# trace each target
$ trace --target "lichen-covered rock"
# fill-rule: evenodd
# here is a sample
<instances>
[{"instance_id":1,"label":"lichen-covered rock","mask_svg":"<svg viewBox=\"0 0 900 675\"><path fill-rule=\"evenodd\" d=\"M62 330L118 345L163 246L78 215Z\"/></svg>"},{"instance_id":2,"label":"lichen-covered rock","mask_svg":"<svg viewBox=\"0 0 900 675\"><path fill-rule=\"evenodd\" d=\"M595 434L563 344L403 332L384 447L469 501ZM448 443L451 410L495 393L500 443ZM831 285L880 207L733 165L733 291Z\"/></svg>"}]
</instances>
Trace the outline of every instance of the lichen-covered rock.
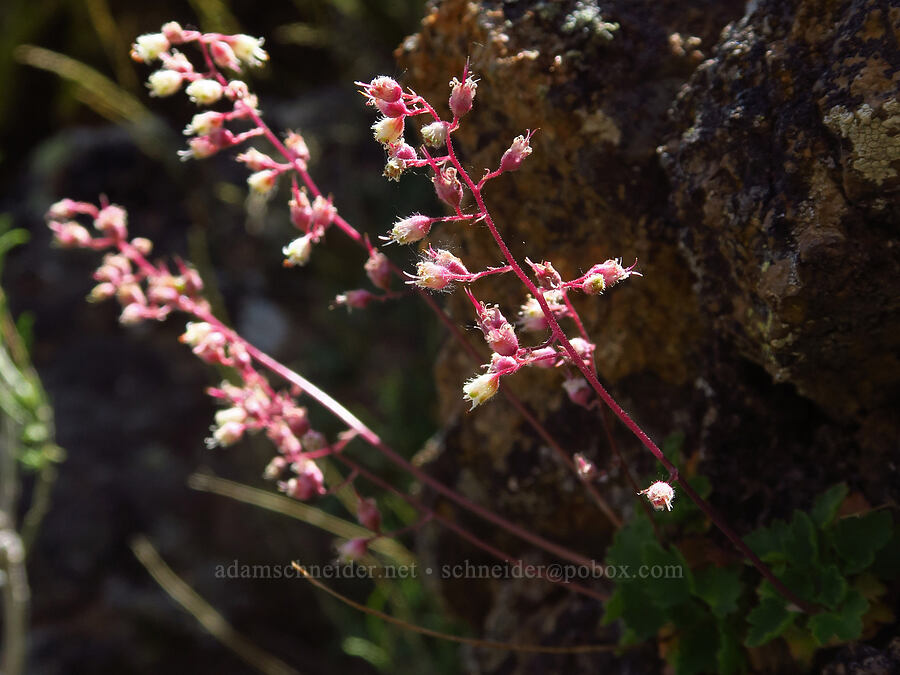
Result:
<instances>
[{"instance_id":1,"label":"lichen-covered rock","mask_svg":"<svg viewBox=\"0 0 900 675\"><path fill-rule=\"evenodd\" d=\"M699 298L715 314L715 329L735 341L745 355L765 367L776 381L789 382L835 416L863 421L869 413L896 402L900 347L900 249L897 245L897 226L900 221L900 103L900 54L897 49L900 9L872 1L846 2L760 3L743 19L728 30L712 59L702 65L676 103L675 117L683 132L669 141L661 157L672 182L672 198L683 233L684 251L700 281Z\"/></svg>"}]
</instances>

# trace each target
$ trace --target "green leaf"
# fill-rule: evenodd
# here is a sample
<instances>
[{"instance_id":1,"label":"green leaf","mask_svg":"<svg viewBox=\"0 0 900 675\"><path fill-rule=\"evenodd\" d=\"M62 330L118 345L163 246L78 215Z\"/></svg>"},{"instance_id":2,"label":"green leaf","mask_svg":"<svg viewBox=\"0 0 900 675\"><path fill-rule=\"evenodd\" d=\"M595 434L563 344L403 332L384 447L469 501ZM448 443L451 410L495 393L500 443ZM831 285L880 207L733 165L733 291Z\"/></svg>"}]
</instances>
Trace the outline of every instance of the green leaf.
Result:
<instances>
[{"instance_id":1,"label":"green leaf","mask_svg":"<svg viewBox=\"0 0 900 675\"><path fill-rule=\"evenodd\" d=\"M655 542L642 547L642 566L635 572L643 577L640 581L642 587L648 595L652 597L657 605L665 609L673 607L684 602L689 599L691 590L691 573L686 561L677 553L666 551Z\"/></svg>"},{"instance_id":2,"label":"green leaf","mask_svg":"<svg viewBox=\"0 0 900 675\"><path fill-rule=\"evenodd\" d=\"M869 603L859 591L853 589L847 594L847 598L839 611L818 614L810 618L808 625L811 632L820 645L827 644L833 635L843 642L855 640L861 635L863 627L862 618L868 608Z\"/></svg>"},{"instance_id":3,"label":"green leaf","mask_svg":"<svg viewBox=\"0 0 900 675\"><path fill-rule=\"evenodd\" d=\"M836 522L831 533L832 542L843 562L842 569L847 574L857 573L869 567L874 561L876 552L886 545L891 538L893 522L890 512L886 510L868 511L860 516L843 518Z\"/></svg>"},{"instance_id":4,"label":"green leaf","mask_svg":"<svg viewBox=\"0 0 900 675\"><path fill-rule=\"evenodd\" d=\"M629 572L634 574L643 562L642 550L646 545L657 545L651 523L648 519L641 517L636 517L617 532L612 543L607 552L606 561L607 565L624 566L629 566ZM616 584L627 584L629 580L617 580Z\"/></svg>"},{"instance_id":5,"label":"green leaf","mask_svg":"<svg viewBox=\"0 0 900 675\"><path fill-rule=\"evenodd\" d=\"M815 562L818 552L816 528L811 518L803 511L795 510L790 526L782 530L782 547L788 560L792 563L801 567L808 567Z\"/></svg>"},{"instance_id":6,"label":"green leaf","mask_svg":"<svg viewBox=\"0 0 900 675\"><path fill-rule=\"evenodd\" d=\"M895 528L891 540L877 553L876 558L872 566L872 572L882 579L891 580L895 579L900 569L900 528Z\"/></svg>"},{"instance_id":7,"label":"green leaf","mask_svg":"<svg viewBox=\"0 0 900 675\"><path fill-rule=\"evenodd\" d=\"M841 573L837 566L832 563L826 566L814 568L813 572L815 584L817 588L817 592L814 599L824 605L830 608L835 608L845 597L848 587L847 581Z\"/></svg>"},{"instance_id":8,"label":"green leaf","mask_svg":"<svg viewBox=\"0 0 900 675\"><path fill-rule=\"evenodd\" d=\"M716 661L717 667L715 671L719 675L734 675L741 672L745 669L745 656L737 632L733 626L724 621L718 621L718 648L716 652Z\"/></svg>"},{"instance_id":9,"label":"green leaf","mask_svg":"<svg viewBox=\"0 0 900 675\"><path fill-rule=\"evenodd\" d=\"M830 488L817 497L810 512L812 519L818 528L822 529L831 524L848 492L848 486L844 483L840 483Z\"/></svg>"},{"instance_id":10,"label":"green leaf","mask_svg":"<svg viewBox=\"0 0 900 675\"><path fill-rule=\"evenodd\" d=\"M664 438L661 450L666 458L679 465L681 458L680 454L683 448L685 440L685 434L682 432L675 432Z\"/></svg>"},{"instance_id":11,"label":"green leaf","mask_svg":"<svg viewBox=\"0 0 900 675\"><path fill-rule=\"evenodd\" d=\"M764 562L773 563L784 561L786 557L782 547L782 543L786 537L788 526L784 521L776 520L767 528L761 528L744 537L744 541Z\"/></svg>"},{"instance_id":12,"label":"green leaf","mask_svg":"<svg viewBox=\"0 0 900 675\"><path fill-rule=\"evenodd\" d=\"M773 573L786 587L805 600L814 601L816 589L813 578L808 570L803 570L783 565L779 565L772 568ZM784 598L778 590L767 580L763 580L760 584L758 591L760 598L778 599L780 602L784 602Z\"/></svg>"},{"instance_id":13,"label":"green leaf","mask_svg":"<svg viewBox=\"0 0 900 675\"><path fill-rule=\"evenodd\" d=\"M779 636L796 619L796 614L789 612L786 608L783 600L772 598L765 598L747 616L749 627L745 643L748 647L756 647L767 643Z\"/></svg>"},{"instance_id":14,"label":"green leaf","mask_svg":"<svg viewBox=\"0 0 900 675\"><path fill-rule=\"evenodd\" d=\"M625 624L634 634L637 640L644 641L655 635L668 620L668 616L639 585L627 584L621 586L616 590L621 592L622 606L621 618Z\"/></svg>"},{"instance_id":15,"label":"green leaf","mask_svg":"<svg viewBox=\"0 0 900 675\"><path fill-rule=\"evenodd\" d=\"M673 663L676 675L694 675L705 672L716 672L716 651L711 643L716 637L714 625L708 621L702 621L692 625L686 629L682 630L677 642Z\"/></svg>"},{"instance_id":16,"label":"green leaf","mask_svg":"<svg viewBox=\"0 0 900 675\"><path fill-rule=\"evenodd\" d=\"M743 587L740 578L740 570L733 568L726 568L711 566L694 573L694 593L711 607L714 616L721 618L736 610Z\"/></svg>"}]
</instances>

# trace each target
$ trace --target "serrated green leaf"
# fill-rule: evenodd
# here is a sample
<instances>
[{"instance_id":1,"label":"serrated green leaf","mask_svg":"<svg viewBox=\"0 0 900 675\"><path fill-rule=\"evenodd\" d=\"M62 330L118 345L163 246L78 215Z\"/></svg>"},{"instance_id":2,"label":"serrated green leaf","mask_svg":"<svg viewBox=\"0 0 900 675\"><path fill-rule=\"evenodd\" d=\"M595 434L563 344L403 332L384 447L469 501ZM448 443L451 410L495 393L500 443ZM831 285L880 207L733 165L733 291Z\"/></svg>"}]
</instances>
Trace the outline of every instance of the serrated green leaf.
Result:
<instances>
[{"instance_id":1,"label":"serrated green leaf","mask_svg":"<svg viewBox=\"0 0 900 675\"><path fill-rule=\"evenodd\" d=\"M602 625L609 625L614 621L622 617L624 610L624 596L621 585L617 585L611 596L604 605L604 615L602 621Z\"/></svg>"},{"instance_id":2,"label":"serrated green leaf","mask_svg":"<svg viewBox=\"0 0 900 675\"><path fill-rule=\"evenodd\" d=\"M696 595L709 605L714 615L720 618L736 610L743 587L740 578L740 571L735 568L726 568L711 566L694 573L694 591Z\"/></svg>"},{"instance_id":3,"label":"serrated green leaf","mask_svg":"<svg viewBox=\"0 0 900 675\"><path fill-rule=\"evenodd\" d=\"M846 599L839 611L818 614L810 618L808 625L811 632L820 645L828 644L832 636L843 642L855 640L861 635L863 627L862 618L868 608L869 603L859 591L851 590L847 595Z\"/></svg>"},{"instance_id":4,"label":"serrated green leaf","mask_svg":"<svg viewBox=\"0 0 900 675\"><path fill-rule=\"evenodd\" d=\"M855 574L869 567L875 559L875 554L889 542L893 533L893 522L890 512L886 510L870 511L862 515L840 519L834 525L831 535L831 540L842 561L842 570L847 574Z\"/></svg>"},{"instance_id":5,"label":"serrated green leaf","mask_svg":"<svg viewBox=\"0 0 900 675\"><path fill-rule=\"evenodd\" d=\"M772 598L765 598L746 616L749 626L745 643L748 647L756 647L767 643L779 636L796 619L796 614L790 612L786 609L784 600Z\"/></svg>"},{"instance_id":6,"label":"serrated green leaf","mask_svg":"<svg viewBox=\"0 0 900 675\"><path fill-rule=\"evenodd\" d=\"M818 528L822 529L831 524L841 504L845 498L848 492L848 486L844 483L840 483L830 488L817 497L810 512L810 516Z\"/></svg>"},{"instance_id":7,"label":"serrated green leaf","mask_svg":"<svg viewBox=\"0 0 900 675\"><path fill-rule=\"evenodd\" d=\"M835 608L844 598L848 589L848 585L846 580L836 565L831 564L829 565L815 568L813 574L815 583L817 590L814 599L829 608Z\"/></svg>"},{"instance_id":8,"label":"serrated green leaf","mask_svg":"<svg viewBox=\"0 0 900 675\"><path fill-rule=\"evenodd\" d=\"M807 567L814 564L818 556L817 535L815 526L811 518L804 512L796 510L790 524L782 533L782 548L788 560L795 565L802 567Z\"/></svg>"},{"instance_id":9,"label":"serrated green leaf","mask_svg":"<svg viewBox=\"0 0 900 675\"><path fill-rule=\"evenodd\" d=\"M771 568L776 577L789 589L801 598L810 601L814 601L816 589L813 578L807 570L780 565ZM760 598L777 599L784 603L784 598L778 590L767 580L763 580L760 584L758 591Z\"/></svg>"},{"instance_id":10,"label":"serrated green leaf","mask_svg":"<svg viewBox=\"0 0 900 675\"><path fill-rule=\"evenodd\" d=\"M648 595L654 598L656 604L665 609L673 607L684 602L689 599L691 586L691 572L686 562L678 553L667 551L654 542L643 547L642 552L642 566L635 572L643 577L640 581L642 587Z\"/></svg>"},{"instance_id":11,"label":"serrated green leaf","mask_svg":"<svg viewBox=\"0 0 900 675\"><path fill-rule=\"evenodd\" d=\"M745 537L744 542L764 561L770 563L782 562L787 559L782 546L788 526L784 521L776 520L769 527L756 530Z\"/></svg>"},{"instance_id":12,"label":"serrated green leaf","mask_svg":"<svg viewBox=\"0 0 900 675\"><path fill-rule=\"evenodd\" d=\"M642 517L637 517L628 523L616 533L612 544L608 549L606 557L606 565L629 566L631 572L635 572L642 563L642 549L648 545L656 545L655 535L650 521ZM616 584L627 584L630 580L616 579Z\"/></svg>"},{"instance_id":13,"label":"serrated green leaf","mask_svg":"<svg viewBox=\"0 0 900 675\"><path fill-rule=\"evenodd\" d=\"M622 598L622 609L621 618L625 624L634 634L639 641L644 641L655 635L668 620L667 614L655 603L653 598L644 591L640 585L627 584L619 587Z\"/></svg>"},{"instance_id":14,"label":"serrated green leaf","mask_svg":"<svg viewBox=\"0 0 900 675\"><path fill-rule=\"evenodd\" d=\"M746 661L744 651L741 645L737 632L733 626L724 621L718 621L718 648L716 652L716 663L717 667L715 671L718 675L735 675L745 670Z\"/></svg>"}]
</instances>

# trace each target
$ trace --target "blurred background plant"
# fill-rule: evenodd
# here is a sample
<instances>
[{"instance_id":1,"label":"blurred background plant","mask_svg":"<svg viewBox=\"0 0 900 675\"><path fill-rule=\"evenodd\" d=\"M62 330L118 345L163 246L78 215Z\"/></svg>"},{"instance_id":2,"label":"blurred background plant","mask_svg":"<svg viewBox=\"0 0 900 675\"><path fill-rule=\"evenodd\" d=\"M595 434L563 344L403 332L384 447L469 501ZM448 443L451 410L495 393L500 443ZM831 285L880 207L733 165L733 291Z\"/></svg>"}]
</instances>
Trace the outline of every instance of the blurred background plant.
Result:
<instances>
[{"instance_id":1,"label":"blurred background plant","mask_svg":"<svg viewBox=\"0 0 900 675\"><path fill-rule=\"evenodd\" d=\"M219 308L247 337L352 403L363 420L380 419L385 439L413 455L435 431L434 395L428 375L442 334L427 310L410 302L354 315L328 310L330 298L360 281L363 260L350 244L334 240L303 275L280 268L280 248L291 228L283 211L246 198L243 172L226 161L183 164L176 161L188 105L170 100L148 107L141 74L127 55L132 38L171 19L209 31L245 32L265 36L273 65L255 75L253 85L274 127L302 129L314 154L311 167L324 190L338 195L342 212L365 232L380 233L396 214L432 199L427 185L392 186L386 200L381 151L370 143L369 119L351 82L394 69L391 51L417 26L425 4L420 0L261 3L213 0L136 5L95 0L11 1L0 7L0 162L0 210L9 212L10 242L33 238L11 256L1 279L9 291L9 310L26 336L33 333L32 357L56 409L59 441L69 452L41 538L36 538L28 567L32 590L28 656L30 665L45 672L157 672L163 663L169 673L206 671L243 672L241 661L209 636L207 608L229 622L225 641L252 643L250 670L267 670L265 654L310 674L350 666L362 672L456 672L457 648L385 626L298 582L215 578L216 565L331 562L333 536L348 536L348 523L318 509L297 512L282 499L258 510L243 505L253 485L266 486L259 476L271 451L266 442L248 441L235 451L211 453L202 446L212 412L202 390L217 381L174 341L180 326L125 334L108 308L83 305L90 286L89 257L49 255L40 215L61 194L93 200L102 192L130 209L134 231L154 238L161 253L180 254L198 264ZM338 588L370 605L431 628L460 632L418 579L343 582ZM55 470L55 455L36 441L18 450L17 478L29 466L28 492L40 505ZM403 526L415 517L403 503L389 498L380 503L389 526ZM375 549L376 562L395 560L402 548L385 554ZM218 475L244 484L224 489ZM4 330L4 347L13 356L16 349ZM383 340L369 342L376 326ZM324 416L317 426L331 431ZM332 468L329 482L342 477Z\"/></svg>"}]
</instances>

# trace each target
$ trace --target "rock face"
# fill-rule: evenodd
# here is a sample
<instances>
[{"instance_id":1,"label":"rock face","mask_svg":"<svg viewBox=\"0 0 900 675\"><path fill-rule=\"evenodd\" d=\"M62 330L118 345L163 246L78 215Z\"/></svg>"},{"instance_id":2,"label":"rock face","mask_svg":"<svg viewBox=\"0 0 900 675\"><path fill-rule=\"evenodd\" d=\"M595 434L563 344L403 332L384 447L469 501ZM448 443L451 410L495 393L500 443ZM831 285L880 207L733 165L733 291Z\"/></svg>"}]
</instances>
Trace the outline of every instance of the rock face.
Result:
<instances>
[{"instance_id":1,"label":"rock face","mask_svg":"<svg viewBox=\"0 0 900 675\"><path fill-rule=\"evenodd\" d=\"M712 500L741 532L810 503L813 495L843 479L874 504L897 500L900 427L890 414L900 399L900 200L900 49L900 9L874 0L770 2L635 2L631 0L596 2L447 2L435 2L420 31L397 51L409 85L435 102L446 99L448 77L460 74L467 56L480 80L474 109L464 121L457 140L475 175L496 162L515 134L539 126L532 154L521 171L490 186L487 202L517 258L549 259L568 279L607 257L637 258L644 275L578 307L597 346L598 369L624 407L659 441L675 431L685 434L685 451L714 482ZM461 415L460 374L475 367L449 345L439 368L447 431L434 471L475 498L593 556L600 555L611 530L512 409L498 401L491 410ZM560 612L552 599L526 602L498 581L477 602L446 589L450 603L498 637L539 639L541 635L597 635L595 612ZM635 509L634 496L611 459L598 419L575 410L560 391L558 376L517 375L511 386L572 451L586 452L614 478L605 492L618 509ZM498 254L485 231L471 228L453 235L470 269L497 263ZM476 672L537 672L535 661L509 655L472 662ZM614 433L632 469L652 478L657 467L629 436ZM485 287L485 297L512 313L524 298L512 282ZM464 556L451 541L426 544L431 554ZM462 321L472 321L462 302L451 305Z\"/></svg>"}]
</instances>

